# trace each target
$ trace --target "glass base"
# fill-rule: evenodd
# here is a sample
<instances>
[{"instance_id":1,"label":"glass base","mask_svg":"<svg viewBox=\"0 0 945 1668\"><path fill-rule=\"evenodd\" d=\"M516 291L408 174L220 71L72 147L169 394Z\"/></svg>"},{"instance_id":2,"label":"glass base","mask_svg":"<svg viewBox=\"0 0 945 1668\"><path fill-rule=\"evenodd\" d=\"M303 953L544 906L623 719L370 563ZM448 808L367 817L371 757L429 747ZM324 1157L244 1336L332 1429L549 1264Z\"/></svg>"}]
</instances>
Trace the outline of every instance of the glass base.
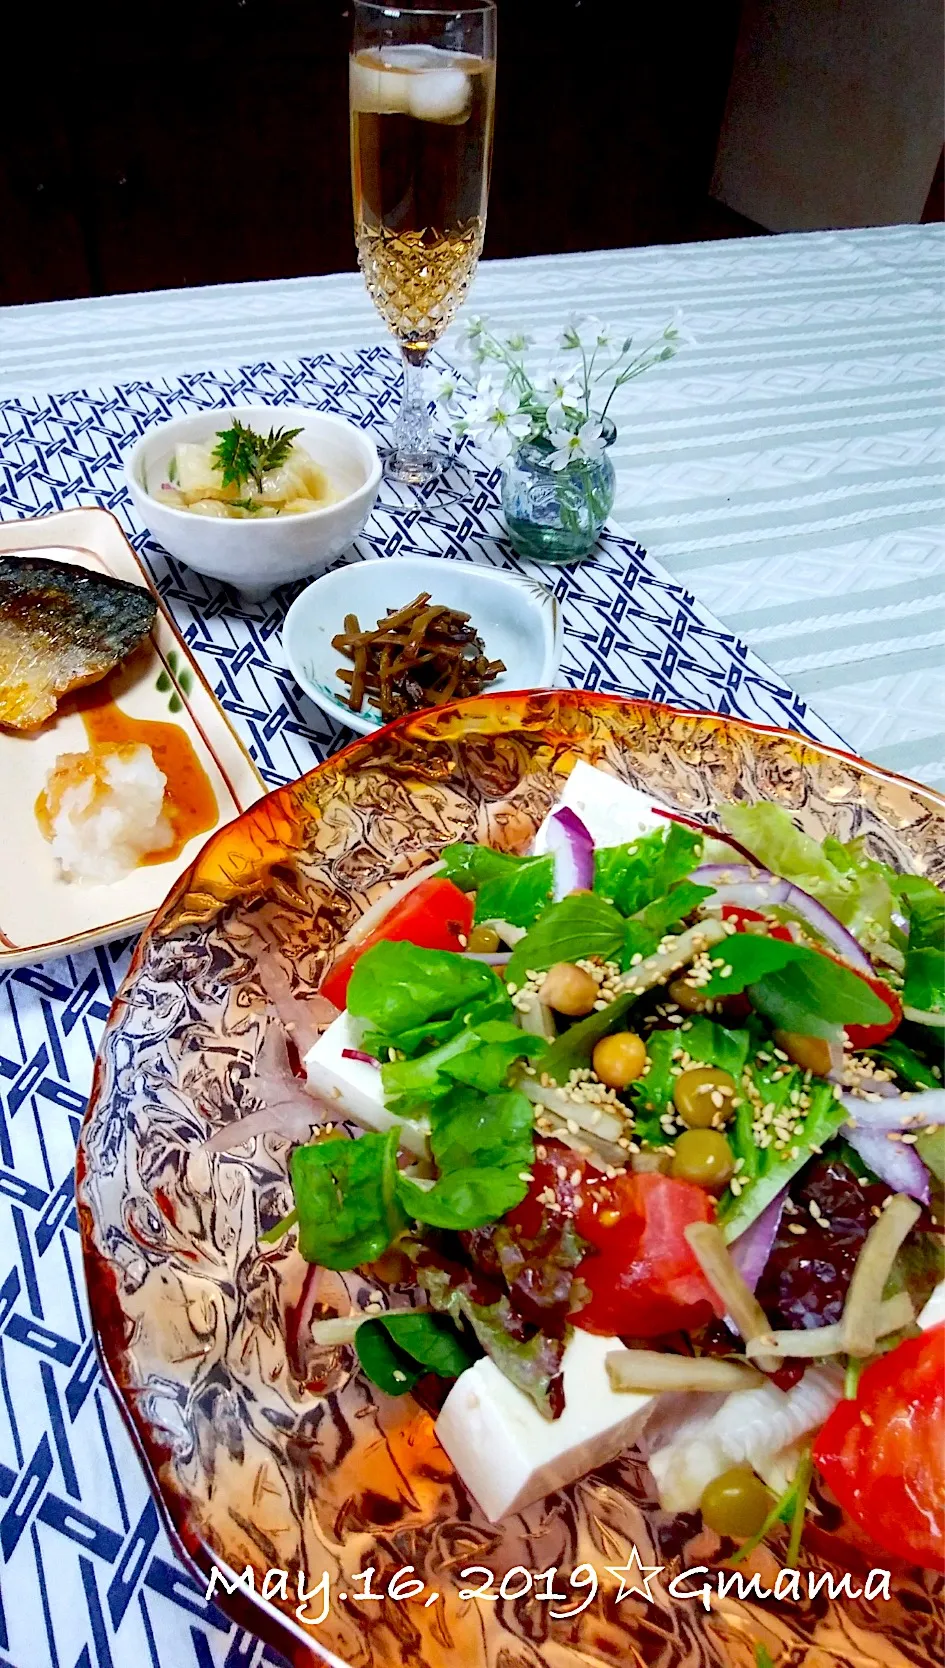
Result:
<instances>
[{"instance_id":1,"label":"glass base","mask_svg":"<svg viewBox=\"0 0 945 1668\"><path fill-rule=\"evenodd\" d=\"M388 478L409 485L422 486L437 480L448 466L450 459L445 452L431 448L418 451L390 450L383 458L384 475Z\"/></svg>"},{"instance_id":2,"label":"glass base","mask_svg":"<svg viewBox=\"0 0 945 1668\"><path fill-rule=\"evenodd\" d=\"M574 534L558 528L552 528L529 522L518 522L506 515L506 519L510 542L515 553L525 559L557 565L572 565L587 559L595 553L599 539L599 530Z\"/></svg>"}]
</instances>

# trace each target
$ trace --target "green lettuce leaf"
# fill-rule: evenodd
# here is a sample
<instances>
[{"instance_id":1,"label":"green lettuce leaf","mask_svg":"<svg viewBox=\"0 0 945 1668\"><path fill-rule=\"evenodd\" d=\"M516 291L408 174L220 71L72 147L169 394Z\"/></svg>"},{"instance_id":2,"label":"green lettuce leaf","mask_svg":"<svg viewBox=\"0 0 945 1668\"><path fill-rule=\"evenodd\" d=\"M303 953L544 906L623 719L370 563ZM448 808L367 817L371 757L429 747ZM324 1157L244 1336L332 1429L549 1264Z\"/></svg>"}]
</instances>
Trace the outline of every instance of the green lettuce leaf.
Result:
<instances>
[{"instance_id":1,"label":"green lettuce leaf","mask_svg":"<svg viewBox=\"0 0 945 1668\"><path fill-rule=\"evenodd\" d=\"M679 1037L674 1029L652 1031L647 1040L648 1072L629 1086L628 1095L634 1110L634 1130L636 1139L649 1146L663 1146L671 1144L671 1139L661 1127L660 1118L669 1109L672 1102L674 1079L672 1068L674 1050L679 1046Z\"/></svg>"},{"instance_id":2,"label":"green lettuce leaf","mask_svg":"<svg viewBox=\"0 0 945 1668\"><path fill-rule=\"evenodd\" d=\"M736 1196L728 1189L719 1200L717 1219L728 1242L733 1241L762 1213L791 1178L808 1162L813 1152L824 1147L849 1116L834 1094L832 1086L814 1078L807 1090L811 1105L795 1133L790 1147L782 1154L773 1147L759 1148L754 1141L751 1116L742 1105L727 1132L736 1157L744 1159L739 1175L748 1182ZM803 1088L803 1074L797 1069L786 1070L775 1058L766 1063L753 1059L748 1067L764 1102L778 1110L791 1104L791 1094Z\"/></svg>"},{"instance_id":3,"label":"green lettuce leaf","mask_svg":"<svg viewBox=\"0 0 945 1668\"><path fill-rule=\"evenodd\" d=\"M368 949L356 963L348 986L347 1007L354 1016L364 1019L371 1028L372 1040L398 1048L401 1032L416 1037L420 1031L443 1021L460 1024L471 1005L488 1000L491 1010L513 1012L503 985L491 966L454 952L422 949L409 943L382 941Z\"/></svg>"},{"instance_id":4,"label":"green lettuce leaf","mask_svg":"<svg viewBox=\"0 0 945 1668\"><path fill-rule=\"evenodd\" d=\"M932 1175L940 1185L945 1185L945 1126L939 1125L922 1132L917 1138L916 1149L920 1157Z\"/></svg>"},{"instance_id":5,"label":"green lettuce leaf","mask_svg":"<svg viewBox=\"0 0 945 1668\"><path fill-rule=\"evenodd\" d=\"M432 1188L425 1188L402 1174L397 1180L398 1199L410 1216L433 1227L455 1231L469 1230L484 1226L500 1218L522 1201L528 1191L528 1184L515 1169L507 1166L463 1169L440 1177Z\"/></svg>"},{"instance_id":6,"label":"green lettuce leaf","mask_svg":"<svg viewBox=\"0 0 945 1668\"><path fill-rule=\"evenodd\" d=\"M904 1290L911 1298L916 1315L920 1313L945 1275L945 1251L940 1233L917 1230L910 1233L900 1247L883 1292L883 1298L887 1299ZM914 1324L883 1340L884 1349L892 1347L904 1337L914 1332Z\"/></svg>"},{"instance_id":7,"label":"green lettuce leaf","mask_svg":"<svg viewBox=\"0 0 945 1668\"><path fill-rule=\"evenodd\" d=\"M867 1051L871 1057L893 1069L900 1080L910 1089L925 1088L936 1089L942 1086L941 1081L915 1051L898 1036L893 1036L877 1047Z\"/></svg>"},{"instance_id":8,"label":"green lettuce leaf","mask_svg":"<svg viewBox=\"0 0 945 1668\"><path fill-rule=\"evenodd\" d=\"M465 1083L488 1094L504 1087L510 1066L517 1060L536 1057L548 1046L544 1039L527 1033L509 1020L486 1020L463 1025L446 1041L416 1058L385 1063L381 1068L385 1105L403 1117L428 1108L437 1097L448 1093L456 1082Z\"/></svg>"},{"instance_id":9,"label":"green lettuce leaf","mask_svg":"<svg viewBox=\"0 0 945 1668\"><path fill-rule=\"evenodd\" d=\"M549 908L514 949L507 968L508 981L519 985L523 983L528 970L546 970L559 961L574 961L596 955L607 961L621 952L625 934L625 922L618 910L595 893L573 893Z\"/></svg>"},{"instance_id":10,"label":"green lettuce leaf","mask_svg":"<svg viewBox=\"0 0 945 1668\"><path fill-rule=\"evenodd\" d=\"M844 924L867 951L895 967L902 967L901 937L892 920L896 898L887 878L892 872L868 857L857 841L846 845L831 838L821 843L798 828L785 808L766 802L753 805L738 803L724 807L720 814L725 827L771 872L793 882L819 900Z\"/></svg>"},{"instance_id":11,"label":"green lettuce leaf","mask_svg":"<svg viewBox=\"0 0 945 1668\"><path fill-rule=\"evenodd\" d=\"M708 998L747 991L754 1008L765 1015L776 1029L831 1038L843 1024L872 1024L888 1019L889 1008L861 977L819 952L802 945L785 942L760 934L736 933L718 948L711 979L701 988Z\"/></svg>"},{"instance_id":12,"label":"green lettuce leaf","mask_svg":"<svg viewBox=\"0 0 945 1668\"><path fill-rule=\"evenodd\" d=\"M704 1016L696 1016L686 1033L674 1029L651 1032L647 1044L649 1067L647 1074L633 1083L629 1092L635 1115L635 1131L637 1138L652 1146L668 1145L672 1141L659 1124L660 1117L672 1109L675 1077L672 1070L674 1049L683 1045L694 1064L711 1065L727 1071L738 1083L752 1045L752 1033L747 1029L731 1029Z\"/></svg>"},{"instance_id":13,"label":"green lettuce leaf","mask_svg":"<svg viewBox=\"0 0 945 1668\"><path fill-rule=\"evenodd\" d=\"M291 1153L290 1174L298 1212L300 1252L306 1260L342 1272L377 1259L407 1223L396 1193L399 1131L396 1127L382 1135L368 1133L356 1139L332 1139L298 1147Z\"/></svg>"},{"instance_id":14,"label":"green lettuce leaf","mask_svg":"<svg viewBox=\"0 0 945 1668\"><path fill-rule=\"evenodd\" d=\"M362 1323L355 1336L355 1345L361 1366L368 1378L388 1394L398 1396L409 1391L426 1371L448 1378L456 1378L474 1361L475 1354L447 1318L416 1311L405 1311L380 1316Z\"/></svg>"},{"instance_id":15,"label":"green lettuce leaf","mask_svg":"<svg viewBox=\"0 0 945 1668\"><path fill-rule=\"evenodd\" d=\"M508 1090L483 1096L465 1087L458 1087L444 1100L431 1109L431 1149L438 1168L443 1174L478 1165L491 1167L503 1164L521 1170L529 1168L533 1155L533 1106L519 1090Z\"/></svg>"},{"instance_id":16,"label":"green lettuce leaf","mask_svg":"<svg viewBox=\"0 0 945 1668\"><path fill-rule=\"evenodd\" d=\"M504 920L513 925L527 927L534 923L550 901L554 882L554 860L551 855L517 856L479 845L456 843L445 848L441 854L448 877L463 890L475 889L477 893L474 919L477 924L488 920Z\"/></svg>"},{"instance_id":17,"label":"green lettuce leaf","mask_svg":"<svg viewBox=\"0 0 945 1668\"><path fill-rule=\"evenodd\" d=\"M594 891L616 907L625 916L635 915L648 904L667 893L674 884L688 876L701 860L704 844L702 835L670 820L665 830L659 829L621 846L600 848L594 852Z\"/></svg>"},{"instance_id":18,"label":"green lettuce leaf","mask_svg":"<svg viewBox=\"0 0 945 1668\"><path fill-rule=\"evenodd\" d=\"M401 1174L397 1181L398 1196L405 1210L414 1218L435 1227L457 1231L481 1227L503 1216L523 1199L528 1189L527 1175L533 1158L533 1108L525 1096L515 1089L483 1096L467 1086L457 1087L431 1107L431 1151L440 1177L431 1189Z\"/></svg>"},{"instance_id":19,"label":"green lettuce leaf","mask_svg":"<svg viewBox=\"0 0 945 1668\"><path fill-rule=\"evenodd\" d=\"M411 1391L424 1373L424 1368L409 1354L398 1346L378 1319L364 1322L359 1326L355 1335L355 1347L361 1367L368 1379L388 1395L399 1396Z\"/></svg>"},{"instance_id":20,"label":"green lettuce leaf","mask_svg":"<svg viewBox=\"0 0 945 1668\"><path fill-rule=\"evenodd\" d=\"M922 1013L940 1013L945 1011L945 951L931 947L920 947L916 949L910 949L907 955L905 980L902 993L903 1004Z\"/></svg>"},{"instance_id":21,"label":"green lettuce leaf","mask_svg":"<svg viewBox=\"0 0 945 1668\"><path fill-rule=\"evenodd\" d=\"M619 1028L618 1023L639 998L636 993L628 992L618 997L604 1008L571 1025L554 1040L541 1058L541 1072L548 1075L554 1084L563 1085L573 1071L588 1066L596 1043L613 1029Z\"/></svg>"}]
</instances>

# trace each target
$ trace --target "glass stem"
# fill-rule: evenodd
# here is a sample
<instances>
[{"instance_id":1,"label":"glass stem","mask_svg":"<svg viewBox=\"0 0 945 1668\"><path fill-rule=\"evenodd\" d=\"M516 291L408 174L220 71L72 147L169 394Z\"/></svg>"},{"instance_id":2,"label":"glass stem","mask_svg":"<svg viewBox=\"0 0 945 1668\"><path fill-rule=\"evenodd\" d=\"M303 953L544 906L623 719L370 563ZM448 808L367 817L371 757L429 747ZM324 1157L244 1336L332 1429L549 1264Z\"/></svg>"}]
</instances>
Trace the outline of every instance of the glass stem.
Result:
<instances>
[{"instance_id":1,"label":"glass stem","mask_svg":"<svg viewBox=\"0 0 945 1668\"><path fill-rule=\"evenodd\" d=\"M423 349L401 347L403 368L402 403L393 434L393 450L399 460L423 457L431 451L431 424L428 402L424 393L426 353Z\"/></svg>"}]
</instances>

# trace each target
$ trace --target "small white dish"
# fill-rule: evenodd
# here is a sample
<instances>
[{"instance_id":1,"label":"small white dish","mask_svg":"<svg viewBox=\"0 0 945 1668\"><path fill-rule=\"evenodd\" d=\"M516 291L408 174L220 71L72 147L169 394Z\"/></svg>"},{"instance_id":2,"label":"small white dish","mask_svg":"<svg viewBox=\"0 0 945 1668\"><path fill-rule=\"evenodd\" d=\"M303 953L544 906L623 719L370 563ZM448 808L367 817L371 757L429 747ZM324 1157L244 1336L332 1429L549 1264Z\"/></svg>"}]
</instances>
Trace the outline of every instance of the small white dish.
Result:
<instances>
[{"instance_id":1,"label":"small white dish","mask_svg":"<svg viewBox=\"0 0 945 1668\"><path fill-rule=\"evenodd\" d=\"M198 572L229 583L251 598L267 595L275 586L320 571L342 553L363 529L377 496L383 470L371 435L341 417L300 406L255 406L217 408L150 427L127 453L124 478L134 503L152 534L168 552ZM161 483L168 479L168 465L178 443L207 441L236 420L256 429L301 428L298 443L309 451L344 495L339 501L304 513L261 519L206 518L160 500Z\"/></svg>"},{"instance_id":2,"label":"small white dish","mask_svg":"<svg viewBox=\"0 0 945 1668\"><path fill-rule=\"evenodd\" d=\"M355 614L364 629L370 629L389 611L405 606L422 592L429 592L432 601L469 614L490 659L503 661L507 670L487 686L487 692L551 687L558 668L562 646L562 615L554 594L539 584L491 567L441 558L397 557L347 564L319 577L300 594L288 611L281 636L288 665L301 688L327 715L363 735L381 727L380 714L367 703L359 714L350 710L336 672L350 664L332 645L332 638L343 629L345 615Z\"/></svg>"},{"instance_id":3,"label":"small white dish","mask_svg":"<svg viewBox=\"0 0 945 1668\"><path fill-rule=\"evenodd\" d=\"M86 751L90 743L79 699L66 696L54 716L35 731L0 730L0 782L3 788L3 862L0 866L0 970L74 953L140 931L213 834L265 794L265 784L171 618L159 604L150 637L90 693L109 694L126 718L181 731L208 779L217 808L216 819L194 834L177 854L142 864L120 879L99 885L64 881L36 817L36 802L59 755ZM114 516L101 507L85 507L34 517L0 522L0 553L44 556L139 586L150 587L148 576Z\"/></svg>"}]
</instances>

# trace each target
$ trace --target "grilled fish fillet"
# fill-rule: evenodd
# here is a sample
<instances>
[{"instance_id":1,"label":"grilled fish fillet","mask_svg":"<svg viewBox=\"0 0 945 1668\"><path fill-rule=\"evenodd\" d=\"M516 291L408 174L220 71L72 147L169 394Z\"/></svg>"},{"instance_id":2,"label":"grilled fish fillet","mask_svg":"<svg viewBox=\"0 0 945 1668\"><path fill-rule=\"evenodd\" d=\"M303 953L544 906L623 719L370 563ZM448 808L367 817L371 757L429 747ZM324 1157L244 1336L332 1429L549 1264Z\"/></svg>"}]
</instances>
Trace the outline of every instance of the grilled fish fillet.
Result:
<instances>
[{"instance_id":1,"label":"grilled fish fillet","mask_svg":"<svg viewBox=\"0 0 945 1668\"><path fill-rule=\"evenodd\" d=\"M101 680L148 635L156 615L156 602L147 589L66 562L25 554L0 554L0 726L31 731L55 712L59 699L70 690Z\"/></svg>"}]
</instances>

